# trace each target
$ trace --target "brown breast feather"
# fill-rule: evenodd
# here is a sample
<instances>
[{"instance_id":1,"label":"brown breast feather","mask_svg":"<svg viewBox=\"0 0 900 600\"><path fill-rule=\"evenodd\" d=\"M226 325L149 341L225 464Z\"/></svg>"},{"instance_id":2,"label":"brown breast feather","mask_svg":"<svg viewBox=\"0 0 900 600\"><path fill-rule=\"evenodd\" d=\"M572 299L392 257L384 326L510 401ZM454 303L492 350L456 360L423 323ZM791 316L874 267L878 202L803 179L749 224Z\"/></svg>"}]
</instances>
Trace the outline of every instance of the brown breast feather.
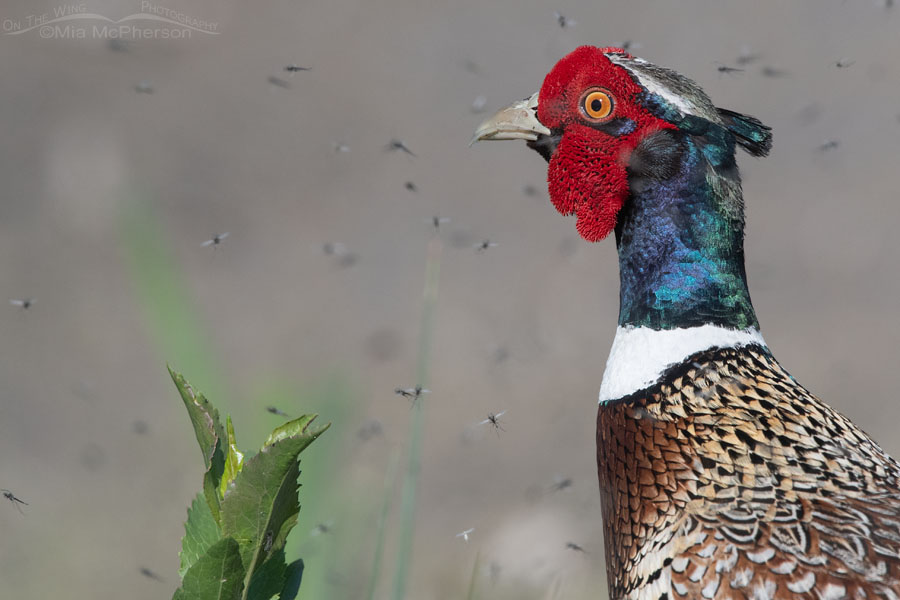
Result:
<instances>
[{"instance_id":1,"label":"brown breast feather","mask_svg":"<svg viewBox=\"0 0 900 600\"><path fill-rule=\"evenodd\" d=\"M797 384L764 348L752 347L703 351L668 372L657 386L617 401L601 404L598 415L598 464L605 530L607 570L612 598L734 598L900 598L900 466L856 426Z\"/></svg>"}]
</instances>

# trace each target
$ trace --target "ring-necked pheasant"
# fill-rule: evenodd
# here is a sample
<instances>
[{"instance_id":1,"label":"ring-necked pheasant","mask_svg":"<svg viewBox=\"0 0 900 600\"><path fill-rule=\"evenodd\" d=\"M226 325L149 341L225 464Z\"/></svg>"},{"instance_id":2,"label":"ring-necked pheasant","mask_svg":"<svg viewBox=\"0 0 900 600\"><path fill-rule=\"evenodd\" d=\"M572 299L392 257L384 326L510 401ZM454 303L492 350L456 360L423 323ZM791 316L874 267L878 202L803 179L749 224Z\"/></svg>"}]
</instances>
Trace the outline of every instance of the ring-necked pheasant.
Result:
<instances>
[{"instance_id":1,"label":"ring-necked pheasant","mask_svg":"<svg viewBox=\"0 0 900 600\"><path fill-rule=\"evenodd\" d=\"M478 128L474 139L524 139L548 161L549 196L560 213L577 215L577 229L586 240L599 241L614 231L620 261L620 320L600 389L597 449L610 597L614 599L900 598L900 466L857 426L805 390L776 361L761 336L746 284L743 248L743 199L735 155L737 145L756 157L767 154L771 144L770 129L752 117L716 107L692 80L614 48L581 47L562 59L546 77L540 92L497 113Z\"/></svg>"}]
</instances>

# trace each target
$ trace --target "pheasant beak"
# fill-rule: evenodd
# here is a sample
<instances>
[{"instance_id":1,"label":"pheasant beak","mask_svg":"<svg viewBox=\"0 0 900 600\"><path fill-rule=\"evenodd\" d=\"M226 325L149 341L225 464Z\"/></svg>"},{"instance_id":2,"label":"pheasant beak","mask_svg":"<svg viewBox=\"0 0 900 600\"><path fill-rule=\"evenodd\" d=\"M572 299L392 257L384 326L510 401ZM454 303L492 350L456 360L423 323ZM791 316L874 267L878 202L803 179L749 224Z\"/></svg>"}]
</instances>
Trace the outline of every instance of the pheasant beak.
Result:
<instances>
[{"instance_id":1,"label":"pheasant beak","mask_svg":"<svg viewBox=\"0 0 900 600\"><path fill-rule=\"evenodd\" d=\"M539 93L535 93L529 98L515 102L499 111L479 125L469 145L481 140L505 140L522 139L531 142L537 141L540 136L551 136L551 130L544 126L537 118L538 97Z\"/></svg>"}]
</instances>

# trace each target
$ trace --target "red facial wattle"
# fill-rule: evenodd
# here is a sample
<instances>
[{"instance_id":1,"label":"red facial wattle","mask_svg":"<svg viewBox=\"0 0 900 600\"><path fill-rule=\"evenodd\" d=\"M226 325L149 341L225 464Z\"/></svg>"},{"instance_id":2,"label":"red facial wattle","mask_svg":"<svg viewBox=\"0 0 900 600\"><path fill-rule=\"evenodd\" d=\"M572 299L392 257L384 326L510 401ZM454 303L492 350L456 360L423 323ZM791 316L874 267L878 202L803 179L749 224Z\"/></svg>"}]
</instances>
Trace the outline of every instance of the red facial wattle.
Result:
<instances>
[{"instance_id":1,"label":"red facial wattle","mask_svg":"<svg viewBox=\"0 0 900 600\"><path fill-rule=\"evenodd\" d=\"M604 53L611 52L625 54L621 49L583 46L561 59L545 79L539 95L537 118L543 125L562 134L548 167L548 184L551 201L561 214L577 216L576 228L583 238L589 241L601 241L615 228L617 216L629 195L627 167L631 152L646 135L660 129L675 127L653 115L637 101L644 89L633 80L626 70L614 64ZM600 90L611 98L611 111L600 119L592 117L593 112L583 104L592 90ZM625 124L621 131L612 131L617 123Z\"/></svg>"},{"instance_id":2,"label":"red facial wattle","mask_svg":"<svg viewBox=\"0 0 900 600\"><path fill-rule=\"evenodd\" d=\"M591 242L603 240L615 228L617 215L630 193L626 168L628 151L623 154L617 139L590 129L586 132L580 127L571 127L564 133L548 166L548 187L551 200L560 214L577 216L576 228L583 238Z\"/></svg>"}]
</instances>

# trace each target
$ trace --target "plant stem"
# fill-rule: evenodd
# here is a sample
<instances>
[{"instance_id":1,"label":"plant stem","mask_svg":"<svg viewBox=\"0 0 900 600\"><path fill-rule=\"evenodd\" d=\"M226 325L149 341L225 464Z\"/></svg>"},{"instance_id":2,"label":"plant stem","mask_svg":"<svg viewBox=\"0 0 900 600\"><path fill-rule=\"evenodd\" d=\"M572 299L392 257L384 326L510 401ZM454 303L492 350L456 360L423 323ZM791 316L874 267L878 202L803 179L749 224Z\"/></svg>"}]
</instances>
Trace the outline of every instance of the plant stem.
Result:
<instances>
[{"instance_id":1,"label":"plant stem","mask_svg":"<svg viewBox=\"0 0 900 600\"><path fill-rule=\"evenodd\" d=\"M410 426L408 460L401 501L400 534L395 572L393 595L393 600L403 600L405 596L410 564L415 521L416 491L421 462L421 453L424 429L424 397L416 398L412 407L413 416ZM442 245L439 237L435 235L428 245L423 296L423 311L418 346L418 354L416 372L416 385L423 388L427 385L433 334L435 309L437 300L440 263Z\"/></svg>"},{"instance_id":2,"label":"plant stem","mask_svg":"<svg viewBox=\"0 0 900 600\"><path fill-rule=\"evenodd\" d=\"M473 567L470 583L467 596L467 600L474 600L475 596L475 585L478 568L480 560L480 550L476 555L475 561Z\"/></svg>"},{"instance_id":3,"label":"plant stem","mask_svg":"<svg viewBox=\"0 0 900 600\"><path fill-rule=\"evenodd\" d=\"M384 493L383 502L377 525L376 538L376 544L374 562L368 588L367 599L374 600L377 588L378 579L380 574L384 547L386 524L388 517L392 495L396 480L396 472L399 461L399 451L395 451L391 456L385 479Z\"/></svg>"}]
</instances>

